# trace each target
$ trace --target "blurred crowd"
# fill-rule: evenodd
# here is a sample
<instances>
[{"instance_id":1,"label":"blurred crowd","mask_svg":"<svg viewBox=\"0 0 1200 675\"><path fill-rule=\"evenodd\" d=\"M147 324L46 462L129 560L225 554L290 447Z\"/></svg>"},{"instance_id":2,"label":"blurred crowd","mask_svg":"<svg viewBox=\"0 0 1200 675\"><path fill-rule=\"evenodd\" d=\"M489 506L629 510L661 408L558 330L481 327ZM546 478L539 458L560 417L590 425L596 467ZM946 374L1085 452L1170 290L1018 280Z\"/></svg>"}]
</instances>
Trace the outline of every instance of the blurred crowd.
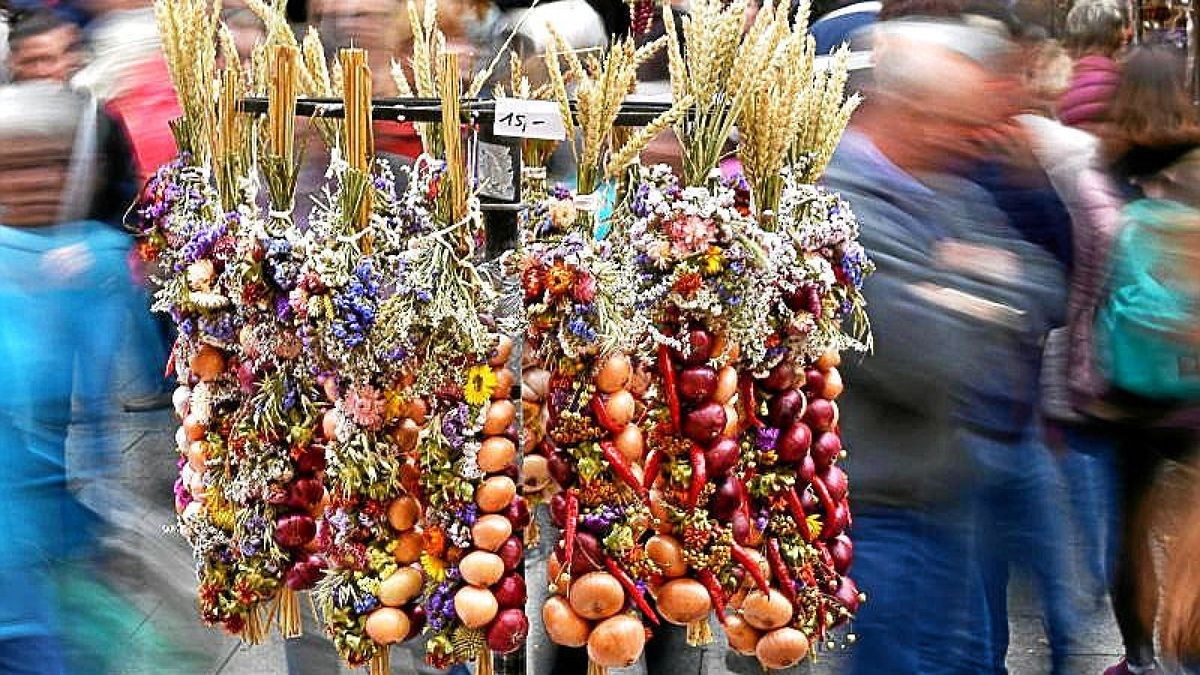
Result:
<instances>
[{"instance_id":1,"label":"blurred crowd","mask_svg":"<svg viewBox=\"0 0 1200 675\"><path fill-rule=\"evenodd\" d=\"M1008 5L994 0L837 0L814 5L812 31L820 55L849 46L852 88L864 98L824 180L853 206L878 271L865 285L876 351L848 368L844 415L854 502L855 577L870 596L853 627L858 639L844 665L861 675L1007 674L1010 576L1027 575L1036 591L1051 658L1043 673L1084 673L1070 661L1088 624L1111 611L1120 630L1125 656L1103 675L1168 673L1200 664L1200 494L1193 464L1200 416L1200 127L1183 51L1131 45L1131 8L1122 0L1076 0L1058 37L1017 17ZM167 122L179 115L148 0L20 1L7 3L0 27L0 615L0 673L120 673L123 664L108 642L129 629L131 606L105 584L107 551L131 506L120 488L120 416L170 405L170 385L160 373L173 336L150 312L152 288L122 221L148 175L176 153ZM439 0L446 38L470 70L516 53L536 79L552 24L574 50L598 49L630 26L624 1L620 0ZM413 39L400 0L311 0L303 9L330 51L353 44L369 51L376 96L396 95L389 64ZM333 653L308 617L307 637L287 646L287 673L337 673ZM420 150L410 125L379 122L377 151L410 162ZM648 673L702 672L667 636L647 649ZM238 1L222 9L244 58L264 30L256 16ZM531 673L581 672L583 660L545 648L527 664ZM668 88L665 62L644 64L638 96L661 97ZM653 143L647 161L679 161L669 136ZM730 654L724 664L730 672L759 672L753 660ZM322 160L313 156L300 188L320 183ZM572 173L565 157L555 160L558 175ZM162 654L185 654L166 640ZM144 500L168 502L166 489ZM647 39L664 31L659 18Z\"/></svg>"}]
</instances>

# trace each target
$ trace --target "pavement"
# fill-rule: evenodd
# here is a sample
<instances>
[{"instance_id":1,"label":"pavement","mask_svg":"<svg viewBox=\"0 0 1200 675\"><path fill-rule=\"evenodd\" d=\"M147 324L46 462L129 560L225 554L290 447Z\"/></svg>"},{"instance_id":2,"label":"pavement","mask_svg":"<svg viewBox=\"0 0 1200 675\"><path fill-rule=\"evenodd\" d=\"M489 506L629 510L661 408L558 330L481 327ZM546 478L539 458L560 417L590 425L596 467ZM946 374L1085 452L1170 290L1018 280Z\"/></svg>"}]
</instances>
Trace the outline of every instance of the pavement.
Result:
<instances>
[{"instance_id":1,"label":"pavement","mask_svg":"<svg viewBox=\"0 0 1200 675\"><path fill-rule=\"evenodd\" d=\"M175 531L171 487L175 476L174 419L169 410L150 412L117 414L113 428L121 451L119 509L109 549L114 552L108 565L108 582L124 597L136 619L124 642L110 646L119 656L119 675L282 675L287 673L285 643L275 634L263 645L248 648L235 639L201 625L196 616L193 601L194 579L189 548ZM1038 675L1049 672L1047 643L1041 625L1034 592L1025 584L1016 580L1010 597L1011 641L1008 663L1011 675ZM1095 607L1077 638L1070 674L1099 675L1120 656L1120 641L1106 603L1093 598L1086 601ZM332 646L311 632L291 651L302 667L296 673L328 675L353 672L332 664ZM726 652L718 643L707 648L693 671L698 675L722 675L730 672L725 666ZM833 675L845 659L836 653L825 653L794 671L802 675ZM128 393L137 390L137 344L123 358L118 390ZM417 673L417 648L393 649L393 673ZM531 675L547 647L535 628L528 657ZM530 565L530 589L545 583L539 578L543 565ZM612 671L611 675L634 675L645 670L637 667Z\"/></svg>"}]
</instances>

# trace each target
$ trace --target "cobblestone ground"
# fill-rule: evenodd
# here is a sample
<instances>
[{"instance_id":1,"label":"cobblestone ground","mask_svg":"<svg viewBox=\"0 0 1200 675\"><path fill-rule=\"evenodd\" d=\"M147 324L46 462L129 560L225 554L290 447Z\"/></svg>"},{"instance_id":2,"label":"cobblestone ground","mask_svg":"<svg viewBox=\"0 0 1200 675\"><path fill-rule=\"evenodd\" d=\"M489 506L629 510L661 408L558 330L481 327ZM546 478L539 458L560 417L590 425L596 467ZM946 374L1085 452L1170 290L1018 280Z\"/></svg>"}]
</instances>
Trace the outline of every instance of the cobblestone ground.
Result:
<instances>
[{"instance_id":1,"label":"cobblestone ground","mask_svg":"<svg viewBox=\"0 0 1200 675\"><path fill-rule=\"evenodd\" d=\"M122 452L121 482L123 507L111 545L110 582L125 597L140 618L125 643L111 646L121 654L121 675L281 675L287 672L283 642L275 636L265 645L248 649L218 632L204 628L197 622L192 604L193 581L190 555L184 542L172 531L171 485L174 477L173 441L174 423L169 411L119 414L116 432ZM1011 646L1008 668L1013 675L1037 675L1048 672L1047 647L1032 594L1027 587L1016 584L1011 603ZM1070 671L1073 675L1099 675L1119 654L1119 640L1106 605L1096 608L1076 641L1076 651ZM324 675L343 672L328 658L332 648L315 635L290 648L306 675ZM706 649L701 658L666 675L717 675L728 673L725 650L716 645ZM551 656L535 620L528 655L529 673L539 673ZM838 672L839 658L835 653L795 669L797 675L831 675ZM420 673L416 651L393 649L393 673ZM530 564L530 589L544 587L543 565ZM611 671L613 675L642 675L644 667ZM126 392L135 386L127 376L120 385ZM145 647L146 642L160 645L153 650Z\"/></svg>"}]
</instances>

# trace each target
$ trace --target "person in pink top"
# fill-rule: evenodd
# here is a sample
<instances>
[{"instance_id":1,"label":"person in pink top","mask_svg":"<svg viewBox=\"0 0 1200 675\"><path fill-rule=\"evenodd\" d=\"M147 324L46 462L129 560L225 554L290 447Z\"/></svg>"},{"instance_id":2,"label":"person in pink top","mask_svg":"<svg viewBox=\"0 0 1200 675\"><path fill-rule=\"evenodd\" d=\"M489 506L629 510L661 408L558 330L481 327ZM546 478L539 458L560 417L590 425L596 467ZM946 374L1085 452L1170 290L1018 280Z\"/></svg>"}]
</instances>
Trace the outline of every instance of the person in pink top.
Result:
<instances>
[{"instance_id":1,"label":"person in pink top","mask_svg":"<svg viewBox=\"0 0 1200 675\"><path fill-rule=\"evenodd\" d=\"M1114 56L1128 43L1131 26L1125 6L1116 0L1084 0L1071 9L1066 24L1066 44L1076 59L1070 85L1058 102L1057 111L1060 121L1069 126L1078 127L1097 135L1103 135L1113 97L1120 78L1120 67Z\"/></svg>"}]
</instances>

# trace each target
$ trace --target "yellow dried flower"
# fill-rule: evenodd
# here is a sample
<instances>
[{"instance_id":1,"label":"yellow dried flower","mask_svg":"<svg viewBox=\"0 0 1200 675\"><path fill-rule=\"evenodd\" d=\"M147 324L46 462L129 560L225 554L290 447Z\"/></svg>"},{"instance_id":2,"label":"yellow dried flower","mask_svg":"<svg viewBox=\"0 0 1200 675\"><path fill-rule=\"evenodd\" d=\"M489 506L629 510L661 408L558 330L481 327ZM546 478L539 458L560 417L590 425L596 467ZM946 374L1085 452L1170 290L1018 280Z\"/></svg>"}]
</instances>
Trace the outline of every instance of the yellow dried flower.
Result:
<instances>
[{"instance_id":1,"label":"yellow dried flower","mask_svg":"<svg viewBox=\"0 0 1200 675\"><path fill-rule=\"evenodd\" d=\"M497 378L491 367L485 364L481 364L472 367L467 371L464 395L468 405L482 405L490 400L497 383Z\"/></svg>"}]
</instances>

